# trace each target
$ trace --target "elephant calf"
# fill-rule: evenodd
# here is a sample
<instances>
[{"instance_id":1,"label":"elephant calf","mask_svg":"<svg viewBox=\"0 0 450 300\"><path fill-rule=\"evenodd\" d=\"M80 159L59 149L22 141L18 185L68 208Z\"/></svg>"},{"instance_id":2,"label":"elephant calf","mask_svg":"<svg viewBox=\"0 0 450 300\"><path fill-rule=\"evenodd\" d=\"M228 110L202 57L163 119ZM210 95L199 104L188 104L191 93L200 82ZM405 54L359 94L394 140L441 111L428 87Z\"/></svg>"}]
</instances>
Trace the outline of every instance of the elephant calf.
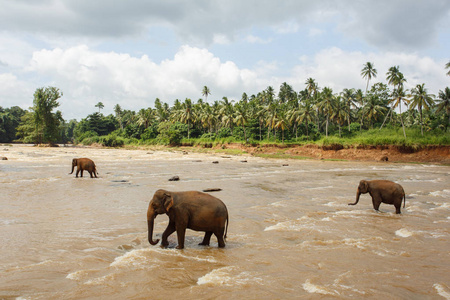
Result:
<instances>
[{"instance_id":1,"label":"elephant calf","mask_svg":"<svg viewBox=\"0 0 450 300\"><path fill-rule=\"evenodd\" d=\"M227 208L221 200L209 194L196 191L172 192L160 189L156 191L149 205L147 213L148 233L148 240L151 245L156 245L160 240L153 240L153 234L154 220L158 214L167 214L169 218L169 223L162 235L161 242L161 247L168 247L168 238L173 232L177 231L178 244L177 249L184 249L185 232L187 228L197 231L204 231L205 233L203 240L199 245L209 245L213 233L217 238L219 247L225 247L225 243L224 239L226 238L228 223L228 213Z\"/></svg>"},{"instance_id":2,"label":"elephant calf","mask_svg":"<svg viewBox=\"0 0 450 300\"><path fill-rule=\"evenodd\" d=\"M74 158L72 162L72 171L68 174L73 174L74 169L75 165L77 167L76 176L77 178L79 173L81 170L81 177L83 177L83 171L85 170L89 172L91 178L95 177L96 179L97 177L97 173L95 164L91 159L87 158Z\"/></svg>"},{"instance_id":3,"label":"elephant calf","mask_svg":"<svg viewBox=\"0 0 450 300\"><path fill-rule=\"evenodd\" d=\"M403 200L405 208L406 199L404 190L402 186L398 184L391 181L385 180L373 180L371 181L361 180L357 189L356 202L347 204L350 205L356 205L358 202L361 194L369 193L371 196L374 209L378 211L379 207L381 203L391 204L395 206L397 214L400 214L401 204Z\"/></svg>"}]
</instances>

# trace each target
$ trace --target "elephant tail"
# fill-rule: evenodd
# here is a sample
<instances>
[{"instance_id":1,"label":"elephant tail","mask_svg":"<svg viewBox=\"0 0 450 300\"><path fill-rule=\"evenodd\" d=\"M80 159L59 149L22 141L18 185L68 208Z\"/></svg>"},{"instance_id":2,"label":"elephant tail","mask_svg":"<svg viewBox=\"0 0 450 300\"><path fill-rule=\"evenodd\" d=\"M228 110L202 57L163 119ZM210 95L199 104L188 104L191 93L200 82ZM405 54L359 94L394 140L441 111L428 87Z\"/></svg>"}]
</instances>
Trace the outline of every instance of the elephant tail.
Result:
<instances>
[{"instance_id":1,"label":"elephant tail","mask_svg":"<svg viewBox=\"0 0 450 300\"><path fill-rule=\"evenodd\" d=\"M406 196L404 193L403 198L404 205L403 208L405 208L406 202Z\"/></svg>"},{"instance_id":2,"label":"elephant tail","mask_svg":"<svg viewBox=\"0 0 450 300\"><path fill-rule=\"evenodd\" d=\"M224 238L225 240L227 238L227 234L229 221L228 214L227 217L227 221L226 219L227 222L225 231Z\"/></svg>"}]
</instances>

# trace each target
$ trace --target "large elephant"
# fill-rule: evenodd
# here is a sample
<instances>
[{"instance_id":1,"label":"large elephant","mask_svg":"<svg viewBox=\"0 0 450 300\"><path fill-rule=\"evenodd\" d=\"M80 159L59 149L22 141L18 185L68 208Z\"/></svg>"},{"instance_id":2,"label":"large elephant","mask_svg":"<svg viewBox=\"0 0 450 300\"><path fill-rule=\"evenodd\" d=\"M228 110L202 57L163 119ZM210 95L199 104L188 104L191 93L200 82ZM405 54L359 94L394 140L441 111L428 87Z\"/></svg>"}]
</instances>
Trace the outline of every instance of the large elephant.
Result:
<instances>
[{"instance_id":1,"label":"large elephant","mask_svg":"<svg viewBox=\"0 0 450 300\"><path fill-rule=\"evenodd\" d=\"M370 180L372 181L361 180L357 189L356 202L347 204L350 205L356 205L358 202L361 194L369 193L371 196L374 209L378 211L380 204L383 203L394 205L396 209L396 213L400 215L401 204L403 200L405 208L406 199L404 190L402 186L394 182L386 180Z\"/></svg>"},{"instance_id":2,"label":"large elephant","mask_svg":"<svg viewBox=\"0 0 450 300\"><path fill-rule=\"evenodd\" d=\"M227 208L221 200L209 194L196 191L170 192L165 190L159 189L155 193L149 204L147 213L148 233L148 240L151 245L156 245L160 239L153 241L153 234L154 220L158 214L167 214L169 218L169 223L162 235L161 242L161 247L168 247L168 238L173 232L177 231L178 244L176 249L184 249L185 232L187 228L197 231L204 231L205 233L203 240L199 245L203 245L208 246L213 233L217 238L219 247L225 247L225 241L228 225L228 213Z\"/></svg>"},{"instance_id":3,"label":"large elephant","mask_svg":"<svg viewBox=\"0 0 450 300\"><path fill-rule=\"evenodd\" d=\"M81 171L81 177L83 177L83 171L85 170L89 172L91 178L95 177L96 179L97 177L97 172L95 164L91 159L87 158L74 158L72 161L72 172L68 174L73 174L74 169L75 165L77 167L76 176L77 178L80 171Z\"/></svg>"}]
</instances>

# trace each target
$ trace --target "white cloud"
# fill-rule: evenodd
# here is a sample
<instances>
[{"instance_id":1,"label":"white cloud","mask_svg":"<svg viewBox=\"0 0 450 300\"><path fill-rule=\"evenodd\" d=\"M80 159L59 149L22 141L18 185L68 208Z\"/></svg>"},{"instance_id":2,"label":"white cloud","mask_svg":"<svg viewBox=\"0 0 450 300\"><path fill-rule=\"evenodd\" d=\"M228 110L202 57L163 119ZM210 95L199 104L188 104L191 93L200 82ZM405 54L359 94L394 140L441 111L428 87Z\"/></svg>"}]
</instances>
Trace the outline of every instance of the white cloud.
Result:
<instances>
[{"instance_id":1,"label":"white cloud","mask_svg":"<svg viewBox=\"0 0 450 300\"><path fill-rule=\"evenodd\" d=\"M272 39L264 39L260 37L252 35L247 35L245 39L248 43L255 44L268 44L272 42Z\"/></svg>"},{"instance_id":2,"label":"white cloud","mask_svg":"<svg viewBox=\"0 0 450 300\"><path fill-rule=\"evenodd\" d=\"M94 111L94 105L101 100L105 105L105 113L111 113L114 104L120 104L123 108L137 110L144 107L152 106L154 101L157 97L166 102L172 103L176 99L192 98L195 102L200 97L203 85L211 86L211 90L214 96L209 99L219 100L223 96L238 96L248 88L254 85L253 81L256 76L251 70L240 69L231 61L222 62L208 50L185 46L181 47L173 59L167 59L158 64L154 63L145 55L139 58L128 55L111 52L107 53L90 50L86 45L65 49L43 50L35 52L28 70L51 78L51 84L55 85L63 91L64 97L61 102L63 113L70 114L69 118L84 116ZM73 102L82 106L69 108Z\"/></svg>"}]
</instances>

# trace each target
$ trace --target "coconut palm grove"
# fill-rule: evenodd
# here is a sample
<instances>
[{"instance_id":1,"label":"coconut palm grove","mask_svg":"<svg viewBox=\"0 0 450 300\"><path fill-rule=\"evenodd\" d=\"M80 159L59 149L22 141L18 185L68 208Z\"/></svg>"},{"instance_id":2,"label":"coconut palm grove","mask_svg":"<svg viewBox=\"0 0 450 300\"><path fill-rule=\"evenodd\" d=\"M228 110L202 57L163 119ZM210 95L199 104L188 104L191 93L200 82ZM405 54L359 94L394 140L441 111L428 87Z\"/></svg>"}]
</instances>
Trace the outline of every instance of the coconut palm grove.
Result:
<instances>
[{"instance_id":1,"label":"coconut palm grove","mask_svg":"<svg viewBox=\"0 0 450 300\"><path fill-rule=\"evenodd\" d=\"M367 62L361 70L361 76L366 82L365 90L350 88L336 91L312 78L305 79L304 90L296 91L286 82L280 84L278 95L271 85L256 94L249 95L244 92L240 99L230 99L224 96L219 100L206 85L199 93L202 97L197 100L187 99L174 101L172 106L156 98L153 107L143 108L138 111L131 111L115 105L113 114L104 116L101 111L105 107L101 101L93 105L93 113L80 120L65 121L57 109L64 92L55 87L38 88L33 95L32 107L27 111L17 106L0 109L0 142L5 143L17 142L22 143L47 144L70 143L87 145L96 144L111 147L127 145L199 145L208 146L227 143L272 144L302 144L315 143L319 144L338 143L348 145L362 144L371 145L396 144L409 145L448 145L450 141L450 87L443 87L437 95L430 94L425 83L417 85L409 90L403 86L407 81L397 65L392 67L385 74L386 84L376 81L380 75L373 63ZM443 70L450 77L450 61Z\"/></svg>"}]
</instances>

